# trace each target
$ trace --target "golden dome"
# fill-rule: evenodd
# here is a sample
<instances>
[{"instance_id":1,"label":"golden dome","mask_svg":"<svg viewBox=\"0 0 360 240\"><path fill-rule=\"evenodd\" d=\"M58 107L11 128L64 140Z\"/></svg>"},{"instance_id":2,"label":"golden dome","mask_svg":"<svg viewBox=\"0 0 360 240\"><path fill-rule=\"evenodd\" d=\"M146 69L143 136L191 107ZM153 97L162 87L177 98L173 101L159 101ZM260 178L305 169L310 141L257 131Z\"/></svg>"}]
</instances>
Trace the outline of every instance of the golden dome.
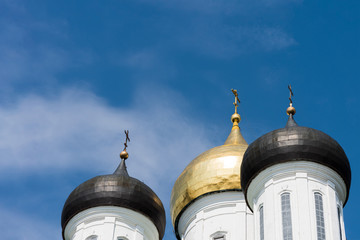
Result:
<instances>
[{"instance_id":1,"label":"golden dome","mask_svg":"<svg viewBox=\"0 0 360 240\"><path fill-rule=\"evenodd\" d=\"M240 177L240 168L243 156L248 146L240 131L238 124L241 116L236 113L232 117L233 125L232 129L224 145L218 146L204 152L194 159L185 169L177 179L172 190L170 207L172 223L176 230L177 223L182 213L190 203L199 197L209 193L230 190L241 190Z\"/></svg>"}]
</instances>

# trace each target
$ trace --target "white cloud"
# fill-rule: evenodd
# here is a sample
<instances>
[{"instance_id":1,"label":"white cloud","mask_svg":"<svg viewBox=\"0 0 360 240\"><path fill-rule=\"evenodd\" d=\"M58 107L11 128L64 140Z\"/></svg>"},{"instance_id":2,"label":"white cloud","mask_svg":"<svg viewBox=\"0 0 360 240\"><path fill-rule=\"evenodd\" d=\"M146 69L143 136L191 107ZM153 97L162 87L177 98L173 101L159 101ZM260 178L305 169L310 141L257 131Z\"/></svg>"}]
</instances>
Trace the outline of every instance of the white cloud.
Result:
<instances>
[{"instance_id":1,"label":"white cloud","mask_svg":"<svg viewBox=\"0 0 360 240\"><path fill-rule=\"evenodd\" d=\"M78 171L92 172L93 176L113 173L120 161L118 155L123 147L124 136L123 129L130 129L130 141L128 149L130 156L127 162L129 175L143 181L153 189L163 201L165 209L168 213L171 189L177 177L189 162L195 157L212 146L205 134L206 125L202 122L196 123L184 110L187 104L180 94L166 89L158 89L149 86L138 89L135 95L135 100L128 103L129 108L116 108L106 105L104 101L90 92L76 89L68 89L61 92L58 96L46 97L35 95L27 95L8 105L0 107L0 173L2 178L37 175L42 175L43 172L56 174L60 172L74 175ZM59 236L59 231L56 227L42 220L32 222L19 214L7 212L5 219L10 218L9 222L1 225L8 229L21 229L17 239L24 239L26 235L31 239L55 239L50 236ZM170 223L166 230L172 232ZM24 223L19 223L14 220L19 219Z\"/></svg>"},{"instance_id":2,"label":"white cloud","mask_svg":"<svg viewBox=\"0 0 360 240\"><path fill-rule=\"evenodd\" d=\"M129 128L131 141L129 145L130 158L127 160L130 174L157 186L164 179L169 179L169 173L175 173L170 179L174 180L191 159L211 145L204 133L205 126L195 122L175 107L181 105L181 96L175 97L179 105L173 105L173 93L160 94L167 91L147 88L148 92L155 92L154 96L136 97L136 103L128 103L131 109L123 108L114 108L107 105L101 99L89 92L72 89L63 91L60 95L47 98L36 95L30 95L20 98L16 102L0 108L0 158L0 171L3 175L12 171L30 173L39 173L44 170L53 171L65 171L80 170L110 173L114 170L119 161L118 154L122 150L124 137L123 130Z\"/></svg>"}]
</instances>

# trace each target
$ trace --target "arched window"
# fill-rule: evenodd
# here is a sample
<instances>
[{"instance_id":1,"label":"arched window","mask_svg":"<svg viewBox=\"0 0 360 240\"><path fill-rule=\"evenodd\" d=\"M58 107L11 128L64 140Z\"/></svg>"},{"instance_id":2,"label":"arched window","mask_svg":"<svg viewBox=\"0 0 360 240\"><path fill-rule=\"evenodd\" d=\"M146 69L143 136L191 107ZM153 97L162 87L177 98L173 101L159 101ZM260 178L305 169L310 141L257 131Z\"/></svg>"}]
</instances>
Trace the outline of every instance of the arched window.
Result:
<instances>
[{"instance_id":1,"label":"arched window","mask_svg":"<svg viewBox=\"0 0 360 240\"><path fill-rule=\"evenodd\" d=\"M338 216L339 228L340 240L342 240L342 235L341 220L341 213L340 206L337 206Z\"/></svg>"},{"instance_id":2,"label":"arched window","mask_svg":"<svg viewBox=\"0 0 360 240\"><path fill-rule=\"evenodd\" d=\"M290 193L283 193L281 196L281 202L282 220L283 238L285 240L292 240L292 225L291 214L290 197Z\"/></svg>"},{"instance_id":3,"label":"arched window","mask_svg":"<svg viewBox=\"0 0 360 240\"><path fill-rule=\"evenodd\" d=\"M263 206L260 206L259 210L259 214L260 228L260 240L264 240L264 217Z\"/></svg>"},{"instance_id":4,"label":"arched window","mask_svg":"<svg viewBox=\"0 0 360 240\"><path fill-rule=\"evenodd\" d=\"M88 237L87 236L86 240L97 240L98 238L98 236L94 235L92 235Z\"/></svg>"},{"instance_id":5,"label":"arched window","mask_svg":"<svg viewBox=\"0 0 360 240\"><path fill-rule=\"evenodd\" d=\"M324 216L323 203L323 199L321 194L317 192L315 194L314 192L315 202L316 217L317 235L317 240L324 240L326 239L325 234L325 225Z\"/></svg>"}]
</instances>

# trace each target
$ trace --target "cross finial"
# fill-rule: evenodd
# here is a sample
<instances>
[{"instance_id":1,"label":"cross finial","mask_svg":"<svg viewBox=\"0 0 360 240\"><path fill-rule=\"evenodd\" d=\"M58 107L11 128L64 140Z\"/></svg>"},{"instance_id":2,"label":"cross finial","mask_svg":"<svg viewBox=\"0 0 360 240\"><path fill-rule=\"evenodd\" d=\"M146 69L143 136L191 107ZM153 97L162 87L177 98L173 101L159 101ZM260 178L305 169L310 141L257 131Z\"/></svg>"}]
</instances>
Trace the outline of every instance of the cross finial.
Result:
<instances>
[{"instance_id":1,"label":"cross finial","mask_svg":"<svg viewBox=\"0 0 360 240\"><path fill-rule=\"evenodd\" d=\"M240 103L240 99L239 101L237 90L233 89L230 90L233 92L233 93L235 97L235 100L233 104L234 104L235 108L235 113L237 113L238 102L239 103Z\"/></svg>"},{"instance_id":2,"label":"cross finial","mask_svg":"<svg viewBox=\"0 0 360 240\"><path fill-rule=\"evenodd\" d=\"M290 84L289 83L288 87L290 95L289 98L290 104L288 105L290 105L287 109L287 111L286 111L288 115L293 115L291 116L295 115L296 111L294 107L292 105L293 101L292 103L292 98L294 95Z\"/></svg>"},{"instance_id":3,"label":"cross finial","mask_svg":"<svg viewBox=\"0 0 360 240\"><path fill-rule=\"evenodd\" d=\"M289 99L291 105L292 103L292 98L294 95L290 84L289 83L288 87L290 94Z\"/></svg>"},{"instance_id":4,"label":"cross finial","mask_svg":"<svg viewBox=\"0 0 360 240\"><path fill-rule=\"evenodd\" d=\"M124 145L124 151L126 151L127 146L128 148L127 144L128 140L130 142L129 134L129 130L124 130L126 137L126 139Z\"/></svg>"},{"instance_id":5,"label":"cross finial","mask_svg":"<svg viewBox=\"0 0 360 240\"><path fill-rule=\"evenodd\" d=\"M124 160L126 160L129 156L129 155L126 150L128 141L130 142L129 134L129 130L124 130L126 137L124 145L124 149L123 150L120 154L120 158Z\"/></svg>"}]
</instances>

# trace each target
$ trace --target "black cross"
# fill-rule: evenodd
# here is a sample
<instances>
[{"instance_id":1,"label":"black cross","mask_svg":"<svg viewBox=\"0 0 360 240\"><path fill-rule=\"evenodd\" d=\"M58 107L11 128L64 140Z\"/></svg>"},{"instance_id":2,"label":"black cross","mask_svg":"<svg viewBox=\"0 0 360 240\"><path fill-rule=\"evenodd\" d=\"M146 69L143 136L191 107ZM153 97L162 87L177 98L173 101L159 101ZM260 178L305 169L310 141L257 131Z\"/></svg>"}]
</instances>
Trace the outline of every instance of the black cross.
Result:
<instances>
[{"instance_id":1,"label":"black cross","mask_svg":"<svg viewBox=\"0 0 360 240\"><path fill-rule=\"evenodd\" d=\"M126 137L126 139L124 145L125 146L124 149L125 151L127 147L127 142L129 141L130 142L129 134L129 130L124 130Z\"/></svg>"},{"instance_id":2,"label":"black cross","mask_svg":"<svg viewBox=\"0 0 360 240\"><path fill-rule=\"evenodd\" d=\"M289 98L291 104L292 102L292 96L294 96L292 89L290 84L289 83L288 88L290 92L290 97Z\"/></svg>"}]
</instances>

